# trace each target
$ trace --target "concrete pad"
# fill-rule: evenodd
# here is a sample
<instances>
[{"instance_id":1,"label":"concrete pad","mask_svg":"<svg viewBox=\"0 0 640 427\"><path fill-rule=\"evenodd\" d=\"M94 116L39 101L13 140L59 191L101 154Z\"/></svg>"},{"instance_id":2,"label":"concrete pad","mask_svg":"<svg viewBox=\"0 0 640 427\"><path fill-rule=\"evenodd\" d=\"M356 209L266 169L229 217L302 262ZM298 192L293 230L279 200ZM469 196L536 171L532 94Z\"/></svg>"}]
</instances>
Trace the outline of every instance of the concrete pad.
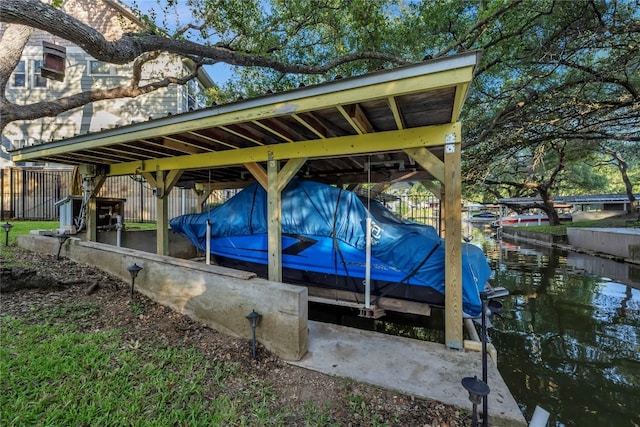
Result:
<instances>
[{"instance_id":1,"label":"concrete pad","mask_svg":"<svg viewBox=\"0 0 640 427\"><path fill-rule=\"evenodd\" d=\"M475 352L465 352L450 350L441 344L387 335L330 324L309 321L308 353L299 361L289 363L294 365L336 376L349 378L422 398L439 401L471 411L471 404L468 398L468 394L461 384L462 378L476 375L482 379L481 353ZM494 364L489 359L488 366L488 383L491 390L489 397L489 420L491 425L500 426L526 426L526 422L515 401Z\"/></svg>"}]
</instances>

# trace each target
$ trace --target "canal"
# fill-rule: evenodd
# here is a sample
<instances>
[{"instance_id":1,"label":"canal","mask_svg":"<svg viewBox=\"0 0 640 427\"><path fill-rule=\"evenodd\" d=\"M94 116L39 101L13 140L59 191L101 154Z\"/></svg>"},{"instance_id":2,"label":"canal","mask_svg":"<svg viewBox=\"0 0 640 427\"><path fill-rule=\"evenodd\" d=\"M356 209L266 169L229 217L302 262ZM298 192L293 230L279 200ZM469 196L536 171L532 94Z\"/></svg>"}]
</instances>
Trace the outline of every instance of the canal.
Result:
<instances>
[{"instance_id":1,"label":"canal","mask_svg":"<svg viewBox=\"0 0 640 427\"><path fill-rule=\"evenodd\" d=\"M475 229L473 242L482 246L489 258L495 273L494 283L509 290L511 295L503 299L504 312L501 318L494 317L489 335L499 354L499 370L527 419L531 418L537 404L551 413L549 426L640 426L640 267L575 253L492 239L486 231Z\"/></svg>"},{"instance_id":2,"label":"canal","mask_svg":"<svg viewBox=\"0 0 640 427\"><path fill-rule=\"evenodd\" d=\"M492 328L487 332L498 352L498 369L528 421L538 405L550 413L548 426L611 427L640 427L640 266L571 252L495 239L489 229L469 227L463 233L472 237L471 242L483 248L495 273L491 284L508 288L510 295L501 299L504 309L502 317L491 317ZM357 310L310 304L310 318L317 320L414 338L444 343L444 311L435 308L429 318L389 312L378 321L358 317Z\"/></svg>"}]
</instances>

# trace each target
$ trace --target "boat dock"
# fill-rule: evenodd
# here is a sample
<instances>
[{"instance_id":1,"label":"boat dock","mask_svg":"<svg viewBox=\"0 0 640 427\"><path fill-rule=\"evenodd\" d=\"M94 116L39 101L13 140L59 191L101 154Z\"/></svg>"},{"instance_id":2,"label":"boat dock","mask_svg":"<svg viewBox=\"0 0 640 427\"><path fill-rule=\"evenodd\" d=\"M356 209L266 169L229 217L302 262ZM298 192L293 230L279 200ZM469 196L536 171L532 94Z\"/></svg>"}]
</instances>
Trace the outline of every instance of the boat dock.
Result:
<instances>
[{"instance_id":1,"label":"boat dock","mask_svg":"<svg viewBox=\"0 0 640 427\"><path fill-rule=\"evenodd\" d=\"M470 412L472 407L468 394L461 384L462 378L472 376L482 377L481 353L473 351L458 351L447 349L444 345L324 323L309 321L308 353L300 360L291 362L291 364L327 374L351 379L425 399L434 400L459 407ZM488 359L488 384L491 391L488 397L489 421L491 426L527 426L526 422L517 404L494 363Z\"/></svg>"}]
</instances>

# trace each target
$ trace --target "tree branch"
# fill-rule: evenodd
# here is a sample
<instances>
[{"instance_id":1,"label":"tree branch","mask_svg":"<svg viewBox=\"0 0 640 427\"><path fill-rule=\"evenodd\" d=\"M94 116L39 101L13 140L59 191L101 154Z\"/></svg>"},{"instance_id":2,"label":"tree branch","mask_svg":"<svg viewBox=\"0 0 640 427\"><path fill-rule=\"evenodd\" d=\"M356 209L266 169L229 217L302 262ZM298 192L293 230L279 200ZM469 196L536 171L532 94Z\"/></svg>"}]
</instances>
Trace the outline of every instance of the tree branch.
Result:
<instances>
[{"instance_id":1,"label":"tree branch","mask_svg":"<svg viewBox=\"0 0 640 427\"><path fill-rule=\"evenodd\" d=\"M208 46L185 40L176 40L164 36L148 33L125 34L119 40L107 41L102 34L60 10L54 8L37 0L1 0L0 5L0 21L20 24L43 30L74 43L99 60L115 64L123 64L131 62L144 53L158 50L182 56L192 55L207 58L237 66L254 66L270 68L285 73L314 74L322 74L341 64L363 59L375 59L400 64L411 63L397 56L371 51L354 53L346 55L321 65L289 64L265 56L242 53L218 46Z\"/></svg>"}]
</instances>

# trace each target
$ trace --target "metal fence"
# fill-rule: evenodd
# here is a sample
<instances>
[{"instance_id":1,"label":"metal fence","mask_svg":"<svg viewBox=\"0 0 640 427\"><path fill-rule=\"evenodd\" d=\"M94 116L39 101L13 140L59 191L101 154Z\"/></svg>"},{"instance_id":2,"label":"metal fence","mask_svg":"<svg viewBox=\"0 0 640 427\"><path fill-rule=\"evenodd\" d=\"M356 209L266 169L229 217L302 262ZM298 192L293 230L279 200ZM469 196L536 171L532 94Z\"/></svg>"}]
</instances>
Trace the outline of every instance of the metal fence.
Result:
<instances>
[{"instance_id":1,"label":"metal fence","mask_svg":"<svg viewBox=\"0 0 640 427\"><path fill-rule=\"evenodd\" d=\"M55 204L71 194L72 180L72 169L53 169L14 167L0 169L0 208L2 219L39 220L59 220L59 212ZM151 188L143 178L131 176L107 177L97 197L126 199L124 215L124 222L153 222L157 221L156 206L156 199ZM428 194L390 195L386 194L379 199L393 212L402 219L431 225L439 231L440 219L440 204L438 199ZM198 212L198 197L191 189L174 188L168 196L168 210L169 218L188 213ZM220 204L236 194L237 190L214 191L205 202L209 204Z\"/></svg>"},{"instance_id":2,"label":"metal fence","mask_svg":"<svg viewBox=\"0 0 640 427\"><path fill-rule=\"evenodd\" d=\"M59 211L55 203L71 195L72 179L72 169L55 169L8 167L0 169L0 210L2 219L54 221L59 219ZM118 177L108 177L100 191L98 197L125 199L124 222L153 222L157 221L156 200L152 188L142 179L130 176L120 176ZM175 216L198 211L198 197L192 190L176 188L168 196L168 213L170 218ZM222 203L236 191L218 191L212 193L207 200L207 204Z\"/></svg>"},{"instance_id":3,"label":"metal fence","mask_svg":"<svg viewBox=\"0 0 640 427\"><path fill-rule=\"evenodd\" d=\"M428 194L407 194L401 195L388 196L383 197L383 204L397 216L403 220L416 222L433 226L436 230L440 231L440 220L441 216L440 209L440 201L435 196Z\"/></svg>"},{"instance_id":4,"label":"metal fence","mask_svg":"<svg viewBox=\"0 0 640 427\"><path fill-rule=\"evenodd\" d=\"M50 170L23 168L2 168L0 176L0 210L2 219L54 220L59 216L54 202L68 195L71 187L72 170Z\"/></svg>"}]
</instances>

